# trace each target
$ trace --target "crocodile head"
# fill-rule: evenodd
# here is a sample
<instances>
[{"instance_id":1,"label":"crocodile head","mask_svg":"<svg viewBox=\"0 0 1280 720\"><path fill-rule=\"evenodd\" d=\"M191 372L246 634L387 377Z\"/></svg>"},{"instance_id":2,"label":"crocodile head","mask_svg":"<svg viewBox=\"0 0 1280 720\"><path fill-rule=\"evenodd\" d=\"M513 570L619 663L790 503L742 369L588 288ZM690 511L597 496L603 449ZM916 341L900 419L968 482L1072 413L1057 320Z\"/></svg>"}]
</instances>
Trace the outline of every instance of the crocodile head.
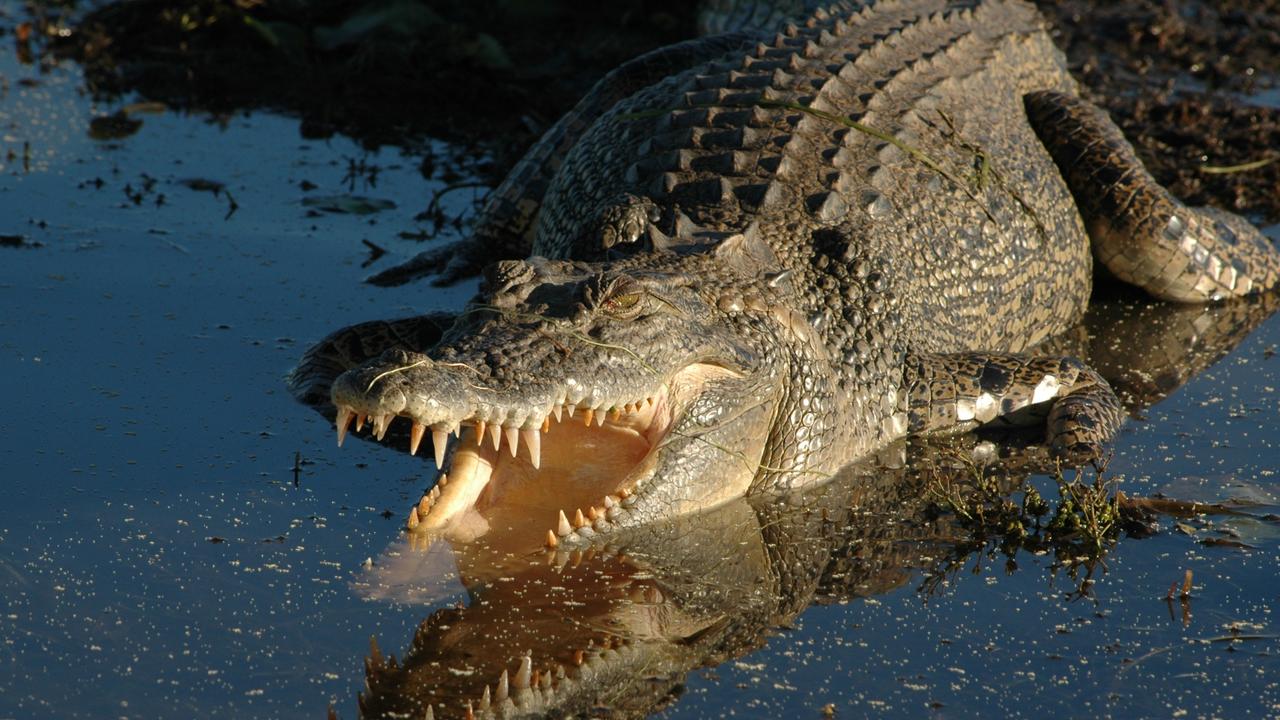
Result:
<instances>
[{"instance_id":1,"label":"crocodile head","mask_svg":"<svg viewBox=\"0 0 1280 720\"><path fill-rule=\"evenodd\" d=\"M579 541L619 527L711 507L746 493L771 451L772 433L790 362L789 345L807 337L790 312L786 274L772 271L764 242L739 234L707 248L646 254L602 264L547 260L505 261L490 268L482 291L435 347L424 353L395 348L337 377L331 391L340 439L354 420L357 428L368 422L379 439L397 418L410 429L408 447L414 453L429 432L442 473L435 487L410 511L409 528L456 540L472 540L495 528L552 545Z\"/></svg>"}]
</instances>

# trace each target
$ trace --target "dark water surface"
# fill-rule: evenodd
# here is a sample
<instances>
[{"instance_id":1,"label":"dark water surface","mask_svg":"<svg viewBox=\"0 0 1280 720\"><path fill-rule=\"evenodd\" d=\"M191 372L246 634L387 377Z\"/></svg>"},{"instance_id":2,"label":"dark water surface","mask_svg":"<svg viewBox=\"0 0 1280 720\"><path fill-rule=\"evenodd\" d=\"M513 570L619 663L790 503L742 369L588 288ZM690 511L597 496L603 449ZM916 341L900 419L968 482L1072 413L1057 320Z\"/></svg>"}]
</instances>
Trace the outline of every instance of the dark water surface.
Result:
<instances>
[{"instance_id":1,"label":"dark water surface","mask_svg":"<svg viewBox=\"0 0 1280 720\"><path fill-rule=\"evenodd\" d=\"M288 396L282 378L308 344L343 324L460 305L473 289L374 288L361 284L368 239L403 257L417 246L397 238L441 182L422 178L415 160L390 149L368 153L347 140L300 140L295 120L263 115L223 119L150 112L137 134L115 142L90 139L88 119L126 105L95 106L80 94L77 68L21 66L6 43L0 63L0 235L22 237L0 247L0 379L6 408L0 427L0 718L322 717L329 703L352 718L371 636L398 654L434 606L361 598L363 568L399 536L404 513L433 475L430 463L366 442L334 448L332 426ZM1182 534L1165 518L1156 538L1122 541L1095 576L1090 597L1071 599L1075 584L1050 572L1051 559L1022 553L1016 573L976 556L930 596L918 572L870 597L810 608L756 652L689 675L681 697L663 716L819 717L829 703L837 716L1280 717L1280 533L1272 522L1210 520ZM1164 492L1185 499L1251 499L1259 515L1280 510L1280 357L1280 321L1275 316L1224 360L1123 430L1110 468L1133 494ZM353 194L397 204L370 215L315 212L304 197ZM1196 580L1188 614L1164 595L1188 568ZM1252 549L1204 546L1224 523ZM376 184L348 177L351 163L377 166ZM192 179L223 183L217 196Z\"/></svg>"}]
</instances>

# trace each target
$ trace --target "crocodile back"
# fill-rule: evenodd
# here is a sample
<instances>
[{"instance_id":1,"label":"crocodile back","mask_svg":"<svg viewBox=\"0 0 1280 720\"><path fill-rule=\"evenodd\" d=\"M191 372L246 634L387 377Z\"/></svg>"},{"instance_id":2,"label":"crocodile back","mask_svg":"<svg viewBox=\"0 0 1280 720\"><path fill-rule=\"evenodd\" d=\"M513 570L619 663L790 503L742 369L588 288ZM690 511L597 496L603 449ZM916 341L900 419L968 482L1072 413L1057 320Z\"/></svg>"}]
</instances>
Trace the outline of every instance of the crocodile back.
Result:
<instances>
[{"instance_id":1,"label":"crocodile back","mask_svg":"<svg viewBox=\"0 0 1280 720\"><path fill-rule=\"evenodd\" d=\"M668 217L686 216L710 238L757 228L796 280L798 303L835 356L856 365L896 366L904 349L935 352L974 349L1019 351L1068 326L1082 314L1089 294L1091 265L1087 238L1062 178L1026 120L1021 96L1042 88L1074 93L1076 88L1033 6L1012 0L890 0L835 6L740 49L659 81L622 100L586 130L551 183L538 223L534 253L555 257L588 257L597 218L626 195L648 198ZM885 357L867 358L860 348L871 348Z\"/></svg>"}]
</instances>

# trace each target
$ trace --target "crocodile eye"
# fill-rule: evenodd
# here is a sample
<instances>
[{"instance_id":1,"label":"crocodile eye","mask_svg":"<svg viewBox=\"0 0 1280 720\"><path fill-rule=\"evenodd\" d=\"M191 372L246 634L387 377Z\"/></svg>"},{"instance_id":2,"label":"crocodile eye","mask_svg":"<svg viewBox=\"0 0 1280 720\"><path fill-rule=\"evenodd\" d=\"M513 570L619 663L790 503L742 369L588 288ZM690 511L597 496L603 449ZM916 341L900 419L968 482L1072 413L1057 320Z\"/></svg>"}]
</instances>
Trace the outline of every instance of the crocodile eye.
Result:
<instances>
[{"instance_id":1,"label":"crocodile eye","mask_svg":"<svg viewBox=\"0 0 1280 720\"><path fill-rule=\"evenodd\" d=\"M602 309L610 314L619 315L624 315L637 307L643 295L642 291L633 291L611 296L602 303Z\"/></svg>"}]
</instances>

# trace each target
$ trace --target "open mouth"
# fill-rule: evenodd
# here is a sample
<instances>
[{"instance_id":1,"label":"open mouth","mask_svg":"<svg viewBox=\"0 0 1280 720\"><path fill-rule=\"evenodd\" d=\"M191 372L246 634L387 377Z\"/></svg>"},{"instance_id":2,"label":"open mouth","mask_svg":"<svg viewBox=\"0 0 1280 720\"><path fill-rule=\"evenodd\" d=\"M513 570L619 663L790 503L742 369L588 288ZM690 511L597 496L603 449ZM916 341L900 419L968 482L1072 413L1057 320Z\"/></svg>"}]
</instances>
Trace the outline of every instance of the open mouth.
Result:
<instances>
[{"instance_id":1,"label":"open mouth","mask_svg":"<svg viewBox=\"0 0 1280 720\"><path fill-rule=\"evenodd\" d=\"M717 365L694 362L642 396L593 407L564 402L552 406L541 420L527 420L518 428L487 422L478 415L462 419L453 427L430 427L437 466L443 469L435 484L408 513L407 526L411 532L427 532L453 540L471 541L494 529L528 533L553 548L567 538L582 539L608 530L629 510L646 481L654 475L662 445L684 410L710 381L740 375ZM377 409L338 404L336 424L340 444L352 423L358 432L368 422L375 437L381 439L396 416L410 418L409 450L416 455L429 427L408 413L380 414Z\"/></svg>"}]
</instances>

